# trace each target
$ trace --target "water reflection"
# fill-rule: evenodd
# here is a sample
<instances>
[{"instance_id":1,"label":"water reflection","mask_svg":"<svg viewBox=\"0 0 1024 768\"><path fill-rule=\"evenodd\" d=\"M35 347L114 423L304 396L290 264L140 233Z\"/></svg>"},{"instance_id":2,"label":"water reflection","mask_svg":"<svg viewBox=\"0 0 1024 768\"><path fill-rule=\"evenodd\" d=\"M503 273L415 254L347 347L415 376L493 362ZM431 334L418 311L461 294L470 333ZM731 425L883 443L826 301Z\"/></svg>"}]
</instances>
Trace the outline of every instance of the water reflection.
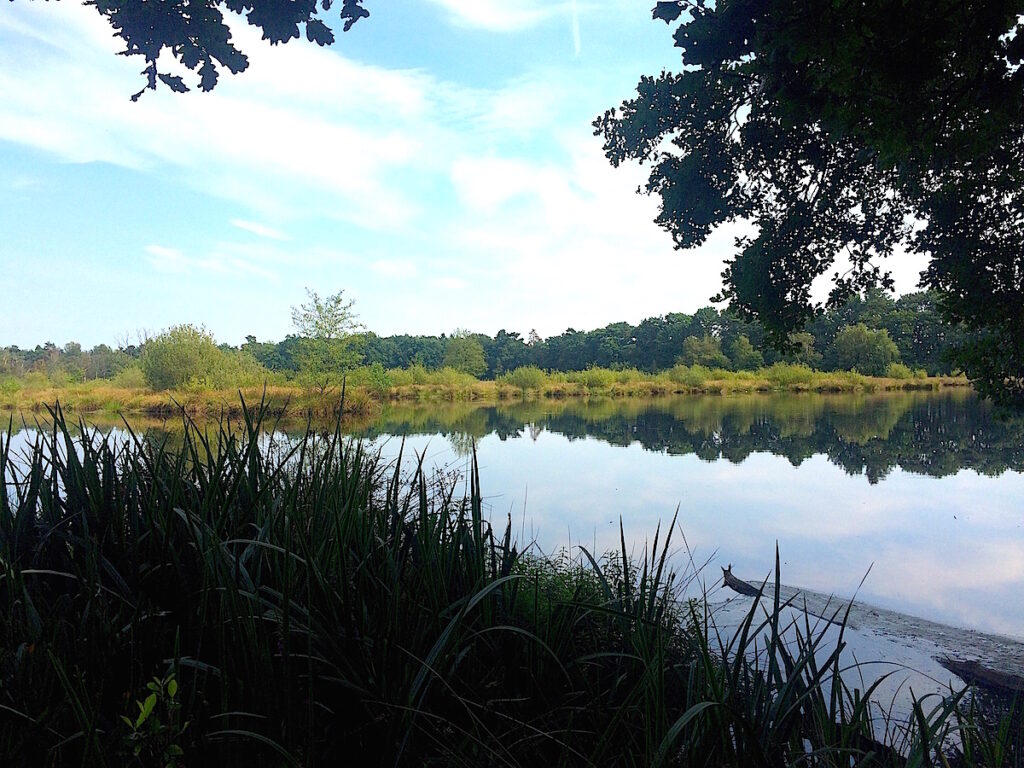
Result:
<instances>
[{"instance_id":1,"label":"water reflection","mask_svg":"<svg viewBox=\"0 0 1024 768\"><path fill-rule=\"evenodd\" d=\"M440 435L448 439L457 456L470 453L474 441L492 435L502 441L523 438L535 441L543 431L562 435L571 441L590 437L615 446L639 445L645 450L676 455L693 455L704 461L741 463L759 451L785 457L794 468L814 456L823 456L849 474L862 475L873 485L895 469L940 478L968 469L993 477L1009 470L1024 471L1024 418L1005 419L965 388L939 392L903 392L887 394L835 395L804 394L683 397L653 399L609 399L513 402L490 407L472 403L388 404L380 415L348 419L344 429L357 436L373 439L385 436ZM131 427L155 440L171 439L172 446L183 427L180 418L160 420L131 417ZM275 421L273 429L295 436L307 428L303 420ZM119 416L90 415L84 420L101 428L124 427ZM35 418L21 416L13 422L13 433L37 427ZM330 431L334 425L313 425Z\"/></svg>"},{"instance_id":2,"label":"water reflection","mask_svg":"<svg viewBox=\"0 0 1024 768\"><path fill-rule=\"evenodd\" d=\"M1024 419L1004 420L965 390L952 390L940 393L908 392L879 395L753 395L730 397L684 397L653 400L601 400L556 402L533 402L484 407L471 404L391 406L374 422L353 427L362 436L437 434L450 438L457 452L467 451L470 439L494 435L500 440L524 438L535 440L543 430L566 436L570 441L590 437L617 446L640 445L643 449L675 455L694 455L708 463L724 459L736 464L761 451L784 457L795 467L813 456L822 455L851 475L863 475L874 484L896 469L940 478L968 468L989 476L1024 469Z\"/></svg>"},{"instance_id":3,"label":"water reflection","mask_svg":"<svg viewBox=\"0 0 1024 768\"><path fill-rule=\"evenodd\" d=\"M640 544L680 506L681 527L699 559L714 558L712 565L732 563L741 577L759 579L771 573L778 541L787 584L850 597L870 567L872 572L859 594L869 602L933 620L1024 637L1024 474L1024 420L1002 420L965 390L935 393L755 396L510 403L488 408L468 403L389 406L379 418L347 425L352 433L373 441L387 458L395 456L404 437L406 455L425 454L427 464L467 470L469 453L476 444L488 506L497 520L512 512L521 540L535 540L545 551L582 542L601 552L618 547L620 518L628 540ZM132 419L133 428L149 430L150 439L175 441L181 430L179 421L148 422ZM285 435L303 432L302 421L276 425Z\"/></svg>"}]
</instances>

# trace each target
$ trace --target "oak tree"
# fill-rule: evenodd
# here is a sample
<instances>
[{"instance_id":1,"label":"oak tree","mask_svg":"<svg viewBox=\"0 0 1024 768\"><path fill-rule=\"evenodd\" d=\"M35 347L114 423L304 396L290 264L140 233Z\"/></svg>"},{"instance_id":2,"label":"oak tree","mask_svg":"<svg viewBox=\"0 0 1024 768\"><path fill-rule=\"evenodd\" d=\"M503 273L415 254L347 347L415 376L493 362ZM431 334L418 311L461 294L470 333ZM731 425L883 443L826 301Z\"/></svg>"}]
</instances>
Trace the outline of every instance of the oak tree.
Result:
<instances>
[{"instance_id":1,"label":"oak tree","mask_svg":"<svg viewBox=\"0 0 1024 768\"><path fill-rule=\"evenodd\" d=\"M729 221L750 221L754 232L738 239L735 254L725 269L722 295L743 318L760 320L773 343L781 347L822 308L812 297L812 284L838 267L827 304L836 308L854 293L876 285L893 286L883 260L898 249L924 254L931 259L920 284L936 291L945 320L969 330L956 358L983 393L1007 403L1024 404L1024 70L1023 0L672 0L655 4L654 17L675 25L674 39L683 56L680 71L641 78L636 96L594 121L612 164L635 160L651 165L645 191L662 199L657 221L683 250L701 244L715 227Z\"/></svg>"},{"instance_id":2,"label":"oak tree","mask_svg":"<svg viewBox=\"0 0 1024 768\"><path fill-rule=\"evenodd\" d=\"M322 46L335 43L335 34L325 19L335 0L147 0L85 0L107 20L126 46L121 55L140 56L145 60L146 86L131 98L136 101L147 89L156 89L159 81L177 93L190 89L181 76L160 69L158 62L165 51L181 65L198 74L200 90L209 91L217 85L221 68L235 74L247 69L249 59L232 41L231 30L225 18L225 9L261 30L263 38L273 44L286 43L303 35L310 41ZM370 13L363 7L364 0L340 0L339 16L345 32Z\"/></svg>"}]
</instances>

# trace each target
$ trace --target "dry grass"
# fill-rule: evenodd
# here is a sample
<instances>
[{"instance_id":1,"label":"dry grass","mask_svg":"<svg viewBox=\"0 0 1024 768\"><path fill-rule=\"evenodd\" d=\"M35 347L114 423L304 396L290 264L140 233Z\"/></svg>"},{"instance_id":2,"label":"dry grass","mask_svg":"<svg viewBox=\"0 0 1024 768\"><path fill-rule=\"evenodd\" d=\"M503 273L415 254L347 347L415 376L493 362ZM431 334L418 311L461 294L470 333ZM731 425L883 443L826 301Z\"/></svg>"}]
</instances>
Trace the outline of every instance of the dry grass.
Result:
<instances>
[{"instance_id":1,"label":"dry grass","mask_svg":"<svg viewBox=\"0 0 1024 768\"><path fill-rule=\"evenodd\" d=\"M617 398L645 398L685 394L727 395L779 391L831 393L924 390L969 386L966 377L869 377L853 372L818 372L802 366L778 364L754 372L679 366L655 374L632 370L591 369L579 372L544 372L528 386L514 386L514 372L487 382L450 369L386 372L383 383L348 385L345 394L345 413L371 415L385 402L459 402L492 403L522 399L545 399L560 400L598 396ZM120 386L108 381L55 385L37 375L0 388L0 409L25 412L40 412L57 401L69 412L166 416L183 408L191 416L241 415L239 392L247 402L263 401L272 414L287 410L332 418L340 412L341 392L337 389L322 394L292 383L224 389L195 388L157 392L141 387ZM357 370L353 381L367 381Z\"/></svg>"}]
</instances>

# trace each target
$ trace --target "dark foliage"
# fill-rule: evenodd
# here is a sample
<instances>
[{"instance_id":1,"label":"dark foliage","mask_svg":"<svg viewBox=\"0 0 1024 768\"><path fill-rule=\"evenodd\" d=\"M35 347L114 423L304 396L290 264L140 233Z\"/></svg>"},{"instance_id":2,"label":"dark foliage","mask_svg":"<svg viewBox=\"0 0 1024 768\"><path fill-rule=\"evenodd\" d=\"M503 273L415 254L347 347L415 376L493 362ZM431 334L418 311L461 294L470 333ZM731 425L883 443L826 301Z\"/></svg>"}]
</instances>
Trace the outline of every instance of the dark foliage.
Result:
<instances>
[{"instance_id":1,"label":"dark foliage","mask_svg":"<svg viewBox=\"0 0 1024 768\"><path fill-rule=\"evenodd\" d=\"M1024 253L1021 248L1024 212L1024 36L1019 34L1023 0L869 0L865 2L796 2L792 0L675 0L657 3L653 17L678 24L673 37L682 53L682 71L641 79L636 97L594 122L613 165L633 159L652 165L646 191L662 198L658 223L671 232L679 249L697 246L720 223L741 219L752 220L757 232L738 241L736 254L725 270L723 295L743 318L760 320L774 345L785 348L792 332L813 320L819 308L811 301L810 285L838 265L829 305L837 308L855 291L891 282L880 261L902 247L931 257L921 285L936 290L946 320L975 332L958 350L958 362L987 396L1024 405Z\"/></svg>"},{"instance_id":2,"label":"dark foliage","mask_svg":"<svg viewBox=\"0 0 1024 768\"><path fill-rule=\"evenodd\" d=\"M122 55L143 57L146 65L142 73L146 78L146 86L131 98L136 101L146 89L156 89L158 81L177 93L190 90L181 76L158 70L158 58L166 50L184 67L198 73L200 90L209 91L216 87L222 67L235 74L247 69L249 59L232 42L230 29L224 18L225 9L245 18L247 23L260 29L270 44L286 43L304 33L307 40L322 46L335 42L334 33L321 16L332 9L333 0L227 0L223 3L211 0L87 0L110 24L126 45ZM342 0L339 14L345 32L369 13L362 5L363 0Z\"/></svg>"}]
</instances>

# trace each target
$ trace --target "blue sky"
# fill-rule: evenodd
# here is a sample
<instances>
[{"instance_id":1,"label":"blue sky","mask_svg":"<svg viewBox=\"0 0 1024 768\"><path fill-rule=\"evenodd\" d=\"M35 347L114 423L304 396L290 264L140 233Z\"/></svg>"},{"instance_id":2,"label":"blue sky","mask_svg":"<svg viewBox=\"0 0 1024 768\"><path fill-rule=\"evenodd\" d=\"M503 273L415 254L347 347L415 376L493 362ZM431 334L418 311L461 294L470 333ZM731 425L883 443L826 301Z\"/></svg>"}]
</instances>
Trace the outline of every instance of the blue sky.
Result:
<instances>
[{"instance_id":1,"label":"blue sky","mask_svg":"<svg viewBox=\"0 0 1024 768\"><path fill-rule=\"evenodd\" d=\"M71 3L5 3L0 13L0 267L4 276L4 307L0 314L0 345L78 341L89 347L188 322L205 325L220 341L281 340L290 330L290 307L304 301L307 286L325 295L343 288L367 328L381 334L512 330L548 335L701 307L720 287L719 274L740 225L717 231L698 252L680 253L653 223L657 202L634 192L646 175L637 167L610 168L589 125L595 116L633 94L638 77L677 65L668 26L650 19L651 0L368 0L370 15L326 50L300 41L272 48L244 23L235 24L235 39L250 58L250 68L238 77L225 75L213 93L148 92L135 104L128 97L141 87L141 60L115 56L119 44L96 11ZM901 289L911 290L920 266L901 260L897 276Z\"/></svg>"}]
</instances>

